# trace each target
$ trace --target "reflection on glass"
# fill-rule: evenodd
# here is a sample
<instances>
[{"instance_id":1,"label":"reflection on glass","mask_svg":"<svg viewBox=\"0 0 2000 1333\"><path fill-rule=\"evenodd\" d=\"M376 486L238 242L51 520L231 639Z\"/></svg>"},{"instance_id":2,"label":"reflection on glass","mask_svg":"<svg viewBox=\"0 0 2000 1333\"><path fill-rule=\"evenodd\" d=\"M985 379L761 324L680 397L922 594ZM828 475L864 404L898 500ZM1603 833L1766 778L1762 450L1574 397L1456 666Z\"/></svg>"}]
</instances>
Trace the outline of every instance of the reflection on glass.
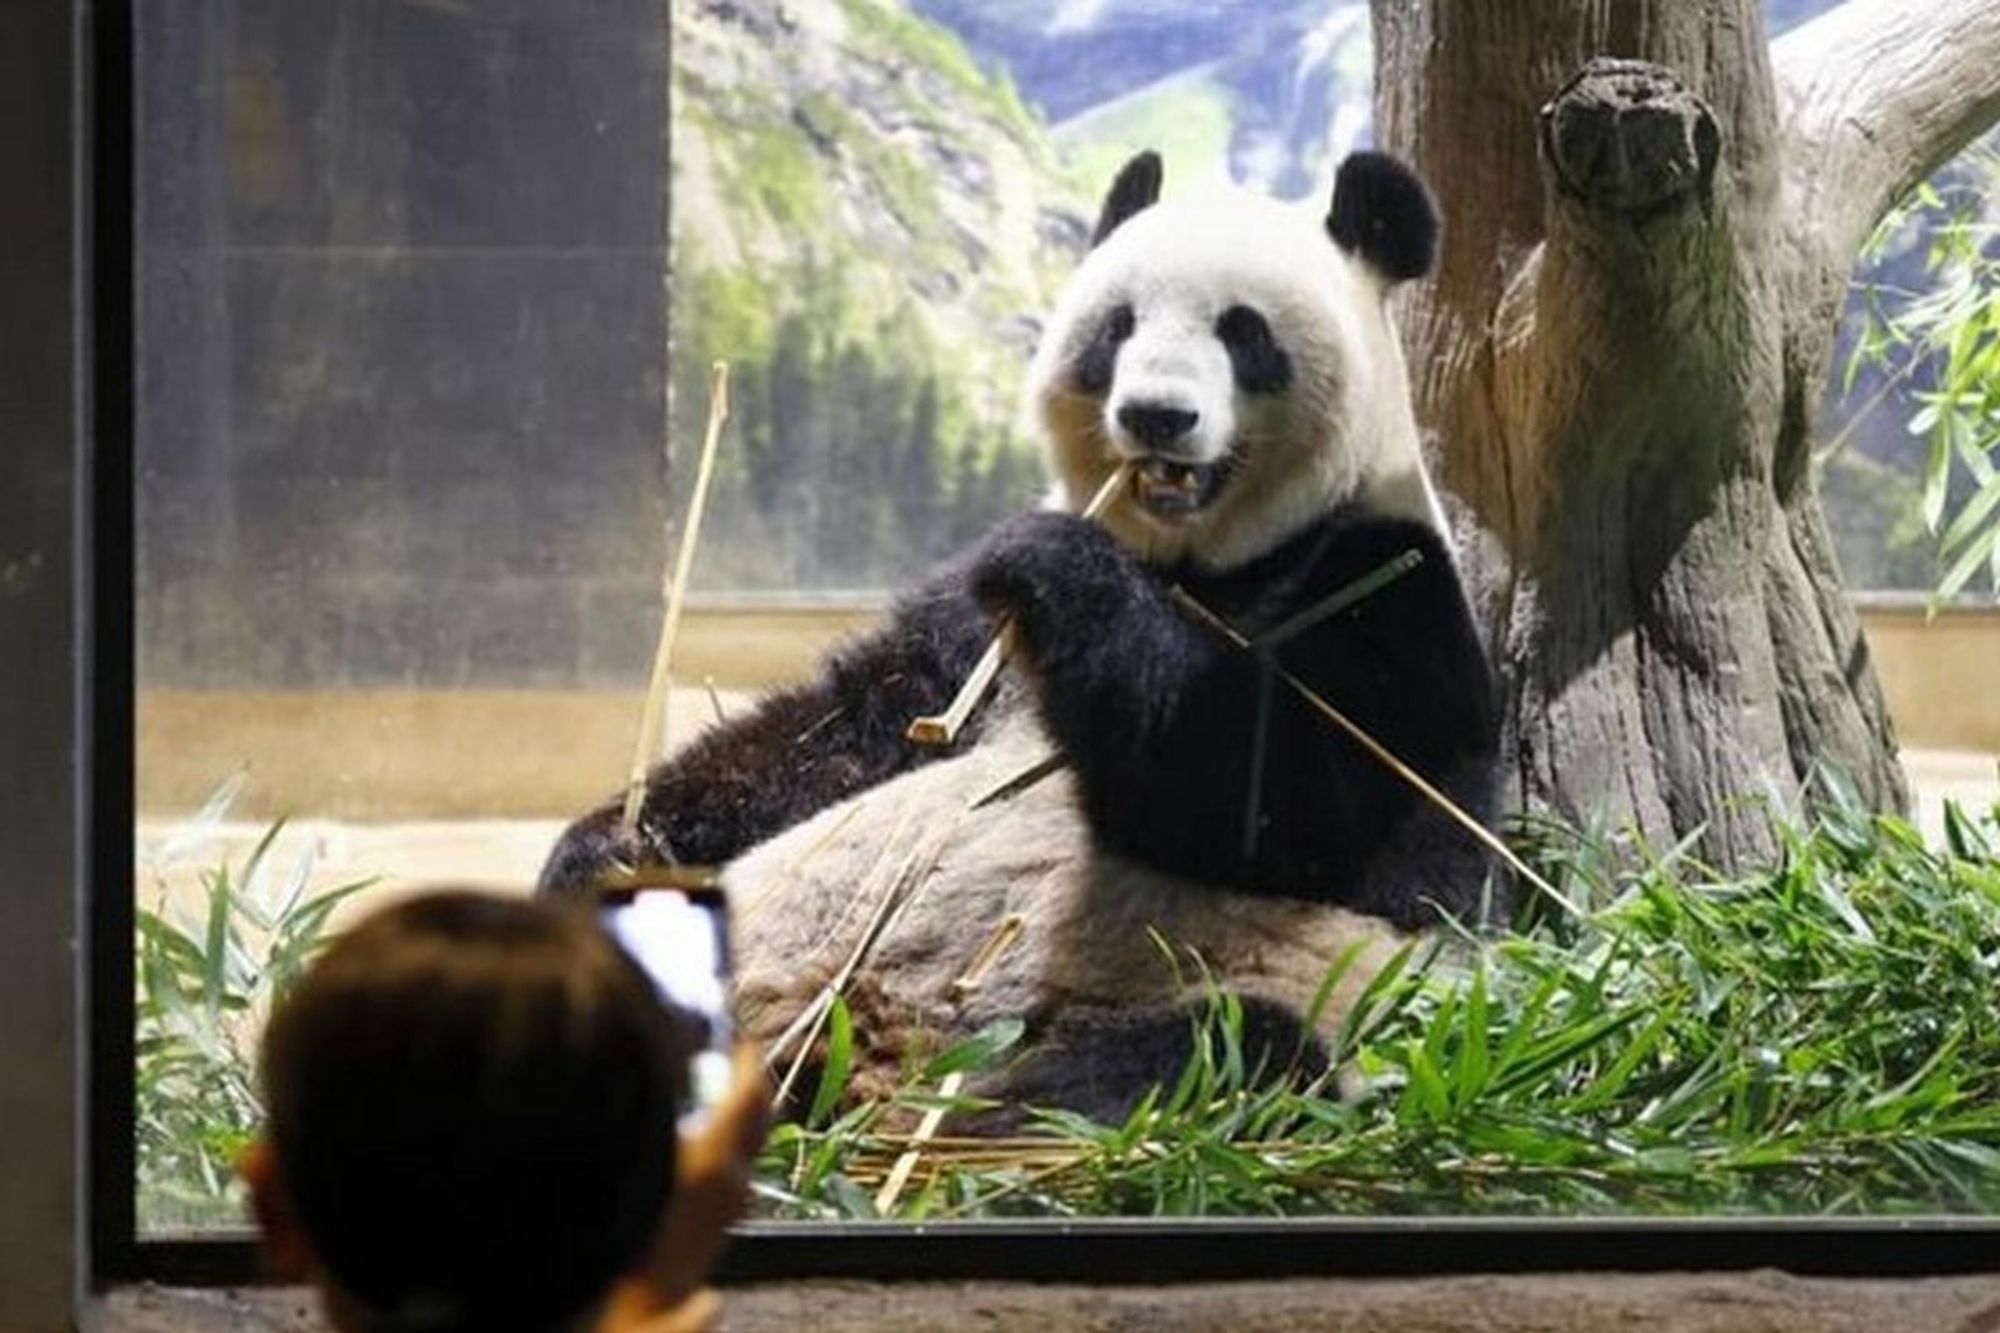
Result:
<instances>
[{"instance_id":1,"label":"reflection on glass","mask_svg":"<svg viewBox=\"0 0 2000 1333\"><path fill-rule=\"evenodd\" d=\"M141 1034L141 1220L150 1229L239 1222L229 1159L257 1110L246 1061L269 996L322 925L310 902L354 879L377 882L340 910L401 883L444 877L518 884L532 875L554 817L614 782L630 706L617 692L642 675L656 611L664 494L665 14L649 0L592 5L587 18L539 3L306 5L169 0L137 6L140 109L138 905L143 915ZM591 759L566 772L540 757L562 732Z\"/></svg>"}]
</instances>

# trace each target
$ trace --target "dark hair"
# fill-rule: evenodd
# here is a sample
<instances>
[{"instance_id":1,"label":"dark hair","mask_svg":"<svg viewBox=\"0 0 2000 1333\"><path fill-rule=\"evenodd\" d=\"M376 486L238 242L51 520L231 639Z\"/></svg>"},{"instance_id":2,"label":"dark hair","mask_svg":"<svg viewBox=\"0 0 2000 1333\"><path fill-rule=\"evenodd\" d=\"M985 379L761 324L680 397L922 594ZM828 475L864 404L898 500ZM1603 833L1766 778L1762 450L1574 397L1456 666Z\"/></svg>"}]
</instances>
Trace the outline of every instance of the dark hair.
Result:
<instances>
[{"instance_id":1,"label":"dark hair","mask_svg":"<svg viewBox=\"0 0 2000 1333\"><path fill-rule=\"evenodd\" d=\"M381 1329L556 1328L594 1307L616 1276L633 1270L656 1231L674 1175L675 1119L686 1081L690 1041L643 974L585 910L565 904L442 890L399 903L372 916L333 943L274 1015L264 1037L262 1075L271 1139L292 1211L332 1282Z\"/></svg>"}]
</instances>

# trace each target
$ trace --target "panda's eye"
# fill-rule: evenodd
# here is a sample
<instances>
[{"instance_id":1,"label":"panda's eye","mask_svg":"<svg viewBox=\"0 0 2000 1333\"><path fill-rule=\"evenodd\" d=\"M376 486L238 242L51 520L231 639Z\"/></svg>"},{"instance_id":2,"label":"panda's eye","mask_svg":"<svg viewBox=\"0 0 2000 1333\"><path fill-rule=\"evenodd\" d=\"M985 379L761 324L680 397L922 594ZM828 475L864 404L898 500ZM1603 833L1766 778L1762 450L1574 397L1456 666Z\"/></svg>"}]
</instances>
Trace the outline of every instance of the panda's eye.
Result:
<instances>
[{"instance_id":1,"label":"panda's eye","mask_svg":"<svg viewBox=\"0 0 2000 1333\"><path fill-rule=\"evenodd\" d=\"M1244 393L1265 394L1281 392L1292 382L1292 368L1288 355L1278 344L1269 323L1261 313L1246 305L1233 305L1216 319L1215 332L1228 351L1237 385Z\"/></svg>"},{"instance_id":2,"label":"panda's eye","mask_svg":"<svg viewBox=\"0 0 2000 1333\"><path fill-rule=\"evenodd\" d=\"M1269 323L1256 309L1240 304L1229 307L1217 319L1215 329L1218 336L1227 343L1237 344L1271 343L1273 339Z\"/></svg>"},{"instance_id":3,"label":"panda's eye","mask_svg":"<svg viewBox=\"0 0 2000 1333\"><path fill-rule=\"evenodd\" d=\"M1072 368L1072 379L1077 390L1090 394L1102 394L1108 391L1112 381L1118 349L1134 333L1135 315L1129 304L1120 304L1106 315L1078 356Z\"/></svg>"}]
</instances>

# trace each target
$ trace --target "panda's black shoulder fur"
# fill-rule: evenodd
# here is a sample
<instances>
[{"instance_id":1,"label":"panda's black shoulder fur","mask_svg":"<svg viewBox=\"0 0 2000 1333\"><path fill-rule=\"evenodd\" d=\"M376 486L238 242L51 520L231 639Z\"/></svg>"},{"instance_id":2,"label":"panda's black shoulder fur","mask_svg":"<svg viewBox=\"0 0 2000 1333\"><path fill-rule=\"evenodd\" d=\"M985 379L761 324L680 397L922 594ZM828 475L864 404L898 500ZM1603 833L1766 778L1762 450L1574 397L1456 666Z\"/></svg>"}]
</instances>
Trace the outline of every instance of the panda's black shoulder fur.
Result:
<instances>
[{"instance_id":1,"label":"panda's black shoulder fur","mask_svg":"<svg viewBox=\"0 0 2000 1333\"><path fill-rule=\"evenodd\" d=\"M1075 768L1094 835L1105 850L1173 874L1239 889L1337 903L1408 926L1481 917L1496 908L1481 844L1313 710L1255 654L1236 647L1175 604L1174 584L1253 641L1291 626L1267 658L1315 691L1483 823L1493 815L1499 725L1493 681L1449 553L1431 527L1349 506L1328 515L1257 561L1230 570L1148 569L1099 528L1063 514L1026 515L999 531L973 569L973 590L985 606L1018 616L1045 721ZM1408 571L1346 609L1313 622L1311 611L1379 569L1415 560Z\"/></svg>"},{"instance_id":2,"label":"panda's black shoulder fur","mask_svg":"<svg viewBox=\"0 0 2000 1333\"><path fill-rule=\"evenodd\" d=\"M611 864L666 863L720 865L810 815L949 751L915 745L903 735L911 717L943 711L984 648L993 628L968 591L967 561L961 557L900 598L881 629L851 642L829 657L811 682L769 695L748 713L715 725L649 774L635 846L620 836L621 802L609 802L572 823L549 856L538 880L541 892L579 893L598 880ZM977 717L960 738L959 748L977 741Z\"/></svg>"}]
</instances>

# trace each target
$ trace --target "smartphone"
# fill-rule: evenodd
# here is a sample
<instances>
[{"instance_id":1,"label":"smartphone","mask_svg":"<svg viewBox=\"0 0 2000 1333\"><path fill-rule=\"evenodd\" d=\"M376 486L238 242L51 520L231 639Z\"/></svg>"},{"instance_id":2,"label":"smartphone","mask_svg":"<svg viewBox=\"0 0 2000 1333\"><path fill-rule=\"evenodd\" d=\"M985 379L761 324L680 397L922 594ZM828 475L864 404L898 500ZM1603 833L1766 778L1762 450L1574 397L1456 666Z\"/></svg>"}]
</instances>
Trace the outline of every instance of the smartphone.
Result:
<instances>
[{"instance_id":1,"label":"smartphone","mask_svg":"<svg viewBox=\"0 0 2000 1333\"><path fill-rule=\"evenodd\" d=\"M650 978L662 998L697 1028L697 1049L690 1062L688 1100L680 1120L684 1127L700 1123L727 1092L731 1076L734 1029L729 1003L730 961L727 901L712 872L685 867L663 867L637 871L600 890L600 915L605 927Z\"/></svg>"}]
</instances>

